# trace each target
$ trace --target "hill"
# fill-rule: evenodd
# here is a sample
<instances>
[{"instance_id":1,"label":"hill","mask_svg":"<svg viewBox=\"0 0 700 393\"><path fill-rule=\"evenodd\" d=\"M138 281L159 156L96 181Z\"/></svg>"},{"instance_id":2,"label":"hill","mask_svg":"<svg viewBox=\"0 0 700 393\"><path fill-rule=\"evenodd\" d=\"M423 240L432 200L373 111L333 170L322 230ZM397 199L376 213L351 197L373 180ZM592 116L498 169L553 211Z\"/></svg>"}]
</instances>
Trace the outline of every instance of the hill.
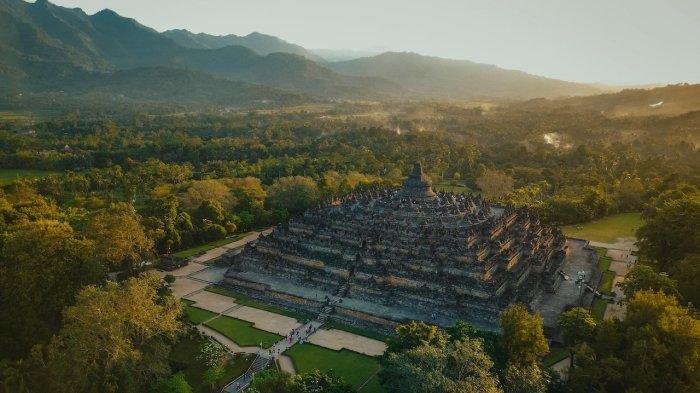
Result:
<instances>
[{"instance_id":1,"label":"hill","mask_svg":"<svg viewBox=\"0 0 700 393\"><path fill-rule=\"evenodd\" d=\"M453 60L427 56L406 52L388 52L375 56L340 62L329 63L329 68L345 75L386 78L424 97L462 100L467 99L498 98L521 99L540 97L552 97L600 93L597 88L583 84L569 82L533 75L520 71L503 69L492 65L482 64L464 60Z\"/></svg>"},{"instance_id":2,"label":"hill","mask_svg":"<svg viewBox=\"0 0 700 393\"><path fill-rule=\"evenodd\" d=\"M616 93L604 94L582 97L574 97L557 100L534 100L521 104L525 106L574 107L599 112L609 117L636 116L675 116L700 109L700 84L679 84L649 89L626 89Z\"/></svg>"},{"instance_id":3,"label":"hill","mask_svg":"<svg viewBox=\"0 0 700 393\"><path fill-rule=\"evenodd\" d=\"M158 67L188 68L232 80L253 83L331 98L352 98L381 97L399 93L400 87L392 83L374 78L350 77L333 72L301 56L284 53L274 53L262 56L247 48L239 46L229 46L217 49L195 49L182 47L169 38L129 18L125 18L110 10L104 10L89 16L81 10L56 6L45 0L29 3L19 0L0 0L0 80L6 88L35 88L47 85L36 81L45 79L45 72L73 74L75 69L93 72L109 72L140 67Z\"/></svg>"},{"instance_id":4,"label":"hill","mask_svg":"<svg viewBox=\"0 0 700 393\"><path fill-rule=\"evenodd\" d=\"M324 63L324 59L307 50L301 46L287 42L277 37L256 32L243 36L239 36L232 34L220 36L201 33L196 34L184 29L174 29L161 33L165 36L171 39L181 46L194 49L219 49L228 46L242 46L252 50L261 55L266 55L278 52L298 55L314 61Z\"/></svg>"}]
</instances>

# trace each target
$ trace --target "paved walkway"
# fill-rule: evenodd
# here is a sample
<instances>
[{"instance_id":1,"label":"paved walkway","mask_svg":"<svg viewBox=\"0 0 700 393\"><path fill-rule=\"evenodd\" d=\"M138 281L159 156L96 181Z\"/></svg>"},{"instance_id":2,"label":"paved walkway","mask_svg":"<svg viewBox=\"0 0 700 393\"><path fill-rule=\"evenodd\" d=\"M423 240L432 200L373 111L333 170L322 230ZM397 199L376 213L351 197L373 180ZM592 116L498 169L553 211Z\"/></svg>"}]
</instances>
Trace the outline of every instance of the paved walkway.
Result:
<instances>
[{"instance_id":1,"label":"paved walkway","mask_svg":"<svg viewBox=\"0 0 700 393\"><path fill-rule=\"evenodd\" d=\"M217 258L221 256L230 250L234 250L240 248L244 246L248 243L258 239L261 233L265 233L266 234L271 232L273 228L269 228L259 232L255 231L251 232L242 238L238 240L232 242L213 249L209 250L202 254L191 259L190 262L203 263Z\"/></svg>"}]
</instances>

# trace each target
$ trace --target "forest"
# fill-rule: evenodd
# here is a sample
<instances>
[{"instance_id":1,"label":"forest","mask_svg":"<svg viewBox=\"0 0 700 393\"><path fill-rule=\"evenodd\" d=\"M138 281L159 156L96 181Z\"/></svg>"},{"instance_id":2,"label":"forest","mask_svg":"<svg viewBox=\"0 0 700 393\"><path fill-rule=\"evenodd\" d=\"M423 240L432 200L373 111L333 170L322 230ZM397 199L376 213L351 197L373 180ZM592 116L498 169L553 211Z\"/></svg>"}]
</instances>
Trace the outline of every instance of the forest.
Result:
<instances>
[{"instance_id":1,"label":"forest","mask_svg":"<svg viewBox=\"0 0 700 393\"><path fill-rule=\"evenodd\" d=\"M9 392L59 391L94 392L188 391L169 359L170 350L190 334L181 306L169 293L168 286L145 271L158 257L280 223L323 200L359 189L399 185L416 161L422 162L436 188L479 194L493 202L532 209L547 223L558 225L580 224L617 213L640 212L645 221L637 233L640 263L626 280L627 319L595 321L587 309L573 308L559 317L566 348L573 355L569 380L562 381L540 361L550 352L539 317L516 305L501 317L502 335L490 335L461 322L447 330L417 322L400 326L381 360L380 382L388 392L565 392L692 392L700 390L700 323L695 305L700 304L700 161L700 110L658 115L620 116L609 114L585 100L537 100L523 102L343 102L276 109L182 112L141 110L128 107L108 113L86 106L31 120L0 117L0 169L5 170L0 191L0 389ZM349 391L345 382L331 374L289 376L265 372L251 387L260 392ZM311 390L321 380L325 390Z\"/></svg>"}]
</instances>

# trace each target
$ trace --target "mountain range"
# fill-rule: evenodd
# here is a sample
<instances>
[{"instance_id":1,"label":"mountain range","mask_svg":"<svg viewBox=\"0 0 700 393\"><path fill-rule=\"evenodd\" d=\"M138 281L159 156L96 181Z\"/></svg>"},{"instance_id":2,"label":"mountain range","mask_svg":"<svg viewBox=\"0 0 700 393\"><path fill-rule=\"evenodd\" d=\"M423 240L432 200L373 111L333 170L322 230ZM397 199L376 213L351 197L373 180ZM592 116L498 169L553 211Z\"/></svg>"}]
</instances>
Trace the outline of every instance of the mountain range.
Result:
<instances>
[{"instance_id":1,"label":"mountain range","mask_svg":"<svg viewBox=\"0 0 700 393\"><path fill-rule=\"evenodd\" d=\"M171 30L161 33L108 9L89 15L78 8L59 7L45 0L28 3L22 0L0 0L0 90L43 92L61 90L79 92L94 90L115 91L141 99L206 100L223 105L236 105L264 100L267 95L273 100L297 100L301 95L314 99L446 99L462 100L490 98L513 99L591 94L599 91L597 87L552 79L478 63L429 57L411 53L388 53L340 62L331 62L302 47L265 34L253 33L246 36L195 34L185 30ZM146 75L154 80L140 88ZM173 89L179 82L188 88Z\"/></svg>"}]
</instances>

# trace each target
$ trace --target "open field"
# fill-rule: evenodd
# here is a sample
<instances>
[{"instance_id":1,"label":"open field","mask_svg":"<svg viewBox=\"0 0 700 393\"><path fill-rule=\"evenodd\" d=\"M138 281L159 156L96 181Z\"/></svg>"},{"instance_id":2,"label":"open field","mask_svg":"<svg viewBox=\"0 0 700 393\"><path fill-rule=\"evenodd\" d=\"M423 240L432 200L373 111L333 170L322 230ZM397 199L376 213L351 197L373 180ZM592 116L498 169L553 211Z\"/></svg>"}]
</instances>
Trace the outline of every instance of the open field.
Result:
<instances>
[{"instance_id":1,"label":"open field","mask_svg":"<svg viewBox=\"0 0 700 393\"><path fill-rule=\"evenodd\" d=\"M371 393L384 391L379 383L375 374L379 369L379 361L375 358L357 353L347 350L336 351L307 343L296 345L284 353L293 360L296 370L301 373L312 371L316 369L322 371L333 370L337 375L342 377L355 388L359 388L367 379L374 375L374 377L359 391Z\"/></svg>"},{"instance_id":2,"label":"open field","mask_svg":"<svg viewBox=\"0 0 700 393\"><path fill-rule=\"evenodd\" d=\"M643 221L639 213L621 213L585 223L560 227L566 236L607 243L615 243L620 238L627 238L635 236L635 232L641 225Z\"/></svg>"},{"instance_id":3,"label":"open field","mask_svg":"<svg viewBox=\"0 0 700 393\"><path fill-rule=\"evenodd\" d=\"M462 181L454 181L446 180L444 181L438 182L433 185L433 188L437 191L449 192L458 193L469 194L473 194L476 192L470 188Z\"/></svg>"},{"instance_id":4,"label":"open field","mask_svg":"<svg viewBox=\"0 0 700 393\"><path fill-rule=\"evenodd\" d=\"M226 316L221 316L204 324L229 338L241 346L258 346L262 343L263 348L268 348L283 338L281 336L255 328L252 323Z\"/></svg>"},{"instance_id":5,"label":"open field","mask_svg":"<svg viewBox=\"0 0 700 393\"><path fill-rule=\"evenodd\" d=\"M0 185L6 185L11 183L15 180L21 178L41 178L60 173L60 172L55 171L37 170L31 169L0 169Z\"/></svg>"},{"instance_id":6,"label":"open field","mask_svg":"<svg viewBox=\"0 0 700 393\"><path fill-rule=\"evenodd\" d=\"M198 359L201 351L201 346L207 339L198 338L185 338L175 345L170 355L170 359L171 367L174 372L183 372L187 381L193 387L193 392L200 393L204 393L219 392L222 387L246 371L253 359L251 356L237 355L230 359L221 378L218 380L213 389L207 383L202 380L207 367L205 363Z\"/></svg>"},{"instance_id":7,"label":"open field","mask_svg":"<svg viewBox=\"0 0 700 393\"><path fill-rule=\"evenodd\" d=\"M183 299L183 312L191 322L195 324L199 324L216 317L217 314L207 310L192 306L194 302L189 300Z\"/></svg>"}]
</instances>

